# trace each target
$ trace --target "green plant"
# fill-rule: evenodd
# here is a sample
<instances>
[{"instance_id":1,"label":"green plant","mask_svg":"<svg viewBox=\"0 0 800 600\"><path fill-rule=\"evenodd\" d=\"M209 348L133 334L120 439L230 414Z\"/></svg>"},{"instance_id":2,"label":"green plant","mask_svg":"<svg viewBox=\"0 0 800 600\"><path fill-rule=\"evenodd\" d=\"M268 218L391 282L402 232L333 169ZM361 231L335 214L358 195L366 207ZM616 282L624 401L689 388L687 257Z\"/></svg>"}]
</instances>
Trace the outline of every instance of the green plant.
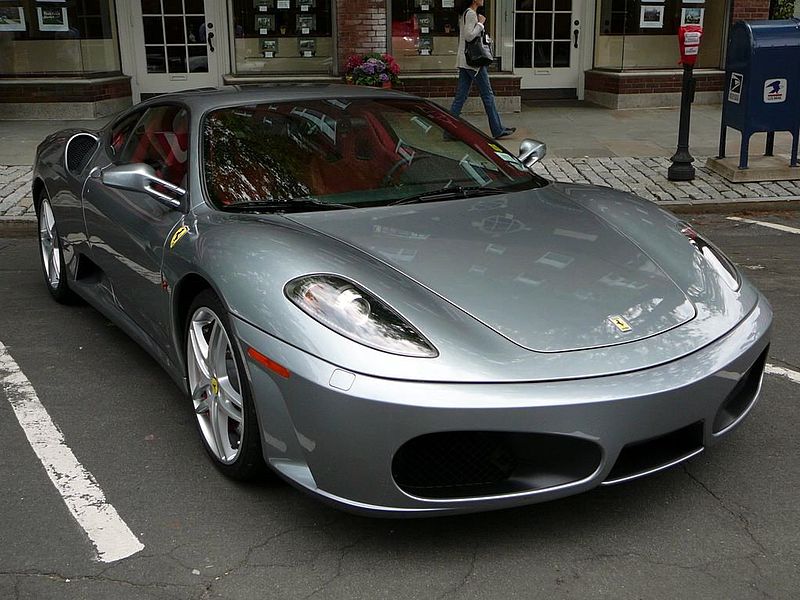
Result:
<instances>
[{"instance_id":1,"label":"green plant","mask_svg":"<svg viewBox=\"0 0 800 600\"><path fill-rule=\"evenodd\" d=\"M792 17L794 13L795 1L793 0L771 0L770 9L770 19L787 19Z\"/></svg>"}]
</instances>

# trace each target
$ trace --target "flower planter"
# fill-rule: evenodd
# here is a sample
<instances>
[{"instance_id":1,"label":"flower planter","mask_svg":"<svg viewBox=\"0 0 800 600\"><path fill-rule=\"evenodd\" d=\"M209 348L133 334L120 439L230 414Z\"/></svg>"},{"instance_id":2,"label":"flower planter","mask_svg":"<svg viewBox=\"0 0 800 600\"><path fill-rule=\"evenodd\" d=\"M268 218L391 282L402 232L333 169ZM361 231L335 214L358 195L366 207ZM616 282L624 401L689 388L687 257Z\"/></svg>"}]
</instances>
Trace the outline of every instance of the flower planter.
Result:
<instances>
[{"instance_id":1,"label":"flower planter","mask_svg":"<svg viewBox=\"0 0 800 600\"><path fill-rule=\"evenodd\" d=\"M393 57L387 53L380 54L376 53L371 53L360 55L352 55L348 58L345 68L345 81L352 84L391 89L393 82L397 82L400 69Z\"/></svg>"}]
</instances>

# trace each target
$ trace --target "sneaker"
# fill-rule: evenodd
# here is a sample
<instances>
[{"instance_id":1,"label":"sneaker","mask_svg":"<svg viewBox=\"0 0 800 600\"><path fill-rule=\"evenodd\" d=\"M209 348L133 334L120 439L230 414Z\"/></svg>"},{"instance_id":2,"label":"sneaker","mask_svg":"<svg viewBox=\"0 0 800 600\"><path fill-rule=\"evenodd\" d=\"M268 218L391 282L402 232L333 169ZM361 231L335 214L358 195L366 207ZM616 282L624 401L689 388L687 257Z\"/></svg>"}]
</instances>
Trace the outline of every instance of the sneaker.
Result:
<instances>
[{"instance_id":1,"label":"sneaker","mask_svg":"<svg viewBox=\"0 0 800 600\"><path fill-rule=\"evenodd\" d=\"M498 135L494 136L494 139L498 139L497 140L505 138L511 136L516 130L516 128L512 127L508 128L506 128Z\"/></svg>"}]
</instances>

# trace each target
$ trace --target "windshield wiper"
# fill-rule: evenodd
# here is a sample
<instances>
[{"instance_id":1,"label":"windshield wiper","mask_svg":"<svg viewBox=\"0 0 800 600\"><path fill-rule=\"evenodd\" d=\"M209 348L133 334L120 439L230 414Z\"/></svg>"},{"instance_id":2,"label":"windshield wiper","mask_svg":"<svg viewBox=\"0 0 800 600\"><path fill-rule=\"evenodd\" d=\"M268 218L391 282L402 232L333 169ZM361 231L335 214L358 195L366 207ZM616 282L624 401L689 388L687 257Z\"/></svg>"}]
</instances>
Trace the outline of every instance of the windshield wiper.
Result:
<instances>
[{"instance_id":1,"label":"windshield wiper","mask_svg":"<svg viewBox=\"0 0 800 600\"><path fill-rule=\"evenodd\" d=\"M265 201L259 200L234 203L225 207L224 210L234 212L244 212L253 211L257 212L260 210L281 212L286 211L318 210L337 209L351 209L357 207L353 205L327 202L308 197L299 197L295 198L289 198L277 201Z\"/></svg>"},{"instance_id":2,"label":"windshield wiper","mask_svg":"<svg viewBox=\"0 0 800 600\"><path fill-rule=\"evenodd\" d=\"M504 193L507 190L492 187L470 186L447 186L438 190L424 192L420 194L417 194L391 202L390 205L399 205L417 203L430 202L455 198L464 198Z\"/></svg>"}]
</instances>

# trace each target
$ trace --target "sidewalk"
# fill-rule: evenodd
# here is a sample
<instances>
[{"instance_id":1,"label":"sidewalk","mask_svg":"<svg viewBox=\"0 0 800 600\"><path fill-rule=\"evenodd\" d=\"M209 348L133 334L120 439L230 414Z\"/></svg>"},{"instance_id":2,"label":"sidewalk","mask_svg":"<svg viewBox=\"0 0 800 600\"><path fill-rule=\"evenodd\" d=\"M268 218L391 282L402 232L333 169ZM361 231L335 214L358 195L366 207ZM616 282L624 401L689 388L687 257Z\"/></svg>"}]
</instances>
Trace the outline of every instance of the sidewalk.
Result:
<instances>
[{"instance_id":1,"label":"sidewalk","mask_svg":"<svg viewBox=\"0 0 800 600\"><path fill-rule=\"evenodd\" d=\"M666 179L669 157L675 152L679 112L677 108L624 110L612 110L576 102L549 106L525 105L521 113L504 116L505 125L517 127L516 135L501 142L510 150L516 151L521 140L528 137L545 141L548 146L548 156L535 170L555 181L597 184L635 193L671 209L698 209L711 206L748 204L767 201L800 201L800 168L796 180L786 182L732 183L705 168L706 157L716 155L720 123L720 106L697 105L693 107L690 149L695 158L697 177L693 182L671 182ZM100 121L48 122L0 121L0 223L35 221L30 190L31 165L34 158L36 145L50 132L70 126L100 128L107 120ZM788 154L790 143L789 134L776 134L775 154ZM726 153L737 155L738 133L730 131ZM764 135L755 135L751 141L751 156L763 149ZM484 115L467 115L467 119L484 131L487 127Z\"/></svg>"}]
</instances>

